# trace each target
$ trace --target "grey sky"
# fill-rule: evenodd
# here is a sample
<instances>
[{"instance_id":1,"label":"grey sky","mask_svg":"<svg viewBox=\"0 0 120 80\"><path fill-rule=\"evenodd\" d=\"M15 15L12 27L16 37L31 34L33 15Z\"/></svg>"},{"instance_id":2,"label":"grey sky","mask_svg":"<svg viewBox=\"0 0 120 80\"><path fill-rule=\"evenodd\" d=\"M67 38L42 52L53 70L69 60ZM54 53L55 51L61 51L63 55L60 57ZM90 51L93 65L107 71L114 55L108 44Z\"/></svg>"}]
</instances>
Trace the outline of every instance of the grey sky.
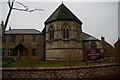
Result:
<instances>
[{"instance_id":1,"label":"grey sky","mask_svg":"<svg viewBox=\"0 0 120 80\"><path fill-rule=\"evenodd\" d=\"M113 45L118 38L118 2L80 2L64 1L64 4L80 19L83 23L82 27L83 31L99 39L100 39L101 35L105 36L106 41ZM26 12L22 12L14 10L12 11L12 15L11 15L9 23L7 29L8 29L9 25L10 27L11 25L12 29L19 29L24 28L22 29L28 28L26 29L33 28L41 31L44 27L44 23L45 21L52 13L61 3L61 1L55 2L24 2L22 3L32 8L41 8L45 10L45 11L38 11L30 13ZM7 3L2 3L2 20L4 20L8 9ZM22 7L16 4L13 6L17 7L22 8Z\"/></svg>"}]
</instances>

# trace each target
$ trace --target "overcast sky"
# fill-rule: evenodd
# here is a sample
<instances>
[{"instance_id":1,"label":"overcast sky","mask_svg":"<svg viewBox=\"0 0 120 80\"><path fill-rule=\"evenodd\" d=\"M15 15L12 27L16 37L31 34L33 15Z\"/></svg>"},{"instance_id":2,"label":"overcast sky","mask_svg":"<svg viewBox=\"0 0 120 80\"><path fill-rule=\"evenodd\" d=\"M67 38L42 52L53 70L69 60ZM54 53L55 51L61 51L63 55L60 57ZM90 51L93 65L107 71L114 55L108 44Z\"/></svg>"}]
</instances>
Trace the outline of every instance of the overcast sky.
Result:
<instances>
[{"instance_id":1,"label":"overcast sky","mask_svg":"<svg viewBox=\"0 0 120 80\"><path fill-rule=\"evenodd\" d=\"M107 42L113 45L116 41L118 38L118 2L117 2L118 0L111 0L111 2L97 2L93 1L89 2L87 0L84 2L80 2L69 0L71 1L66 0L66 1L64 0L63 3L79 18L83 23L82 27L83 31L99 39L100 39L102 35L104 36ZM30 13L28 12L23 12L14 10L12 11L12 15L10 16L10 20L7 28L8 30L10 25L12 28L13 29L36 29L42 31L42 30L44 27L44 23L46 19L50 16L61 3L61 0L57 0L59 1L55 1L47 2L49 1L29 2L22 2L23 4L29 6L31 9L36 8L40 8L45 10L43 11L38 11ZM0 6L1 9L0 10L2 14L2 16L0 15L1 16L0 19L5 21L6 15L8 11L8 6L6 2L1 2L2 6ZM17 4L15 3L14 7L20 8L24 8ZM31 0L27 0L29 1Z\"/></svg>"}]
</instances>

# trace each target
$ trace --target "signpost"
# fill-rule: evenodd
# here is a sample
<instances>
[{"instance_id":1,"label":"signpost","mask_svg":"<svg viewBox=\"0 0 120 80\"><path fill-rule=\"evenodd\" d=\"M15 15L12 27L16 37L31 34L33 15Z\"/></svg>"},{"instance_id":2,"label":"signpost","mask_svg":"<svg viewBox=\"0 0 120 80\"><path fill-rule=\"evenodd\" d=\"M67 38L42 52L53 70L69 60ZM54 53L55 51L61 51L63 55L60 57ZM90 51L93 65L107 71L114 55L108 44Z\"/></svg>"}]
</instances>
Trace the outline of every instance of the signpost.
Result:
<instances>
[{"instance_id":1,"label":"signpost","mask_svg":"<svg viewBox=\"0 0 120 80\"><path fill-rule=\"evenodd\" d=\"M88 62L100 62L101 61L101 57L100 56L101 50L99 49L88 49L86 52L86 61L88 65Z\"/></svg>"}]
</instances>

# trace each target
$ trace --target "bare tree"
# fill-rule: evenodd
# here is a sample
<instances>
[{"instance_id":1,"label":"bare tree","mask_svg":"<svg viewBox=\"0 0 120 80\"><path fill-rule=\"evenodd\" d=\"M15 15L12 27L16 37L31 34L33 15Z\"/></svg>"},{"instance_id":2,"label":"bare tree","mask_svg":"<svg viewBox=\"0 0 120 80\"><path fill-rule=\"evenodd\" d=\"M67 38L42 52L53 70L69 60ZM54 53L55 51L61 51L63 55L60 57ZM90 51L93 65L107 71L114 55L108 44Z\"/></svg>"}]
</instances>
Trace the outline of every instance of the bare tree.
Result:
<instances>
[{"instance_id":1,"label":"bare tree","mask_svg":"<svg viewBox=\"0 0 120 80\"><path fill-rule=\"evenodd\" d=\"M5 30L9 21L10 16L13 9L15 10L28 12L41 11L45 11L43 9L37 8L31 9L27 6L22 3L18 2L14 0L8 0L7 5L8 3L9 9L5 22L4 26L2 26L3 30L3 36L5 31ZM16 3L22 6L24 7L22 8L18 8L14 7L14 3Z\"/></svg>"}]
</instances>

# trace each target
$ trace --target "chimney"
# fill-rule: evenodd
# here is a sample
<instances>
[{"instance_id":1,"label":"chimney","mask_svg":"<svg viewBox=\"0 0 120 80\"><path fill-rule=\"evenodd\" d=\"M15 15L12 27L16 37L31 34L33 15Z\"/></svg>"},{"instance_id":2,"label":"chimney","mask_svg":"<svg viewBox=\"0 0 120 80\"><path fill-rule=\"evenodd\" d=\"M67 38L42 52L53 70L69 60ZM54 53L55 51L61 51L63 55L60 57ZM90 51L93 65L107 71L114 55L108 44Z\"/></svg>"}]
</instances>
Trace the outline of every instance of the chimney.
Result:
<instances>
[{"instance_id":1,"label":"chimney","mask_svg":"<svg viewBox=\"0 0 120 80\"><path fill-rule=\"evenodd\" d=\"M105 39L102 35L101 40L104 41L105 41Z\"/></svg>"},{"instance_id":2,"label":"chimney","mask_svg":"<svg viewBox=\"0 0 120 80\"><path fill-rule=\"evenodd\" d=\"M9 27L9 30L11 30L11 27Z\"/></svg>"}]
</instances>

